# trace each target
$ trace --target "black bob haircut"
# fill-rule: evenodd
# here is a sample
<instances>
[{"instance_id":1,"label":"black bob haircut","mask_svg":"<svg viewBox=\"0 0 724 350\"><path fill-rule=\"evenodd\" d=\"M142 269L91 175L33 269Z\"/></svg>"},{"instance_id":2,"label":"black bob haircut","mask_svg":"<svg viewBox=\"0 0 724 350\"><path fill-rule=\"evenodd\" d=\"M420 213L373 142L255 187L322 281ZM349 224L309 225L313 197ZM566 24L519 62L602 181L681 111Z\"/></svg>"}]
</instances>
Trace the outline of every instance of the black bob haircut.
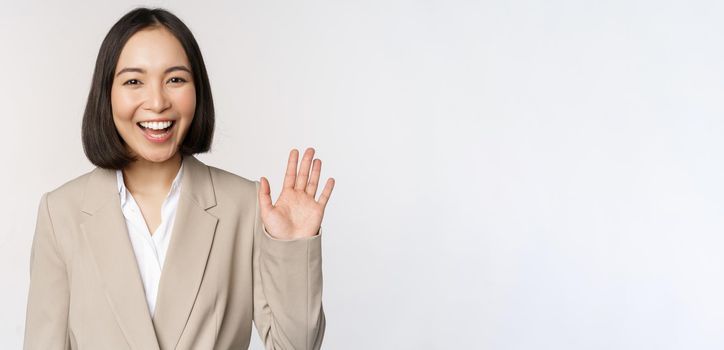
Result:
<instances>
[{"instance_id":1,"label":"black bob haircut","mask_svg":"<svg viewBox=\"0 0 724 350\"><path fill-rule=\"evenodd\" d=\"M82 122L82 142L85 153L90 162L99 167L107 169L123 169L130 163L138 159L126 149L126 144L116 129L112 114L111 101L111 92L115 71L120 54L125 44L132 35L143 29L162 26L175 36L184 49L190 64L196 93L196 106L193 119L188 131L178 151L182 156L208 152L212 144L215 118L213 101L208 76L198 44L188 27L177 17L168 11L160 8L151 9L141 7L131 10L115 23L104 38L98 54Z\"/></svg>"}]
</instances>

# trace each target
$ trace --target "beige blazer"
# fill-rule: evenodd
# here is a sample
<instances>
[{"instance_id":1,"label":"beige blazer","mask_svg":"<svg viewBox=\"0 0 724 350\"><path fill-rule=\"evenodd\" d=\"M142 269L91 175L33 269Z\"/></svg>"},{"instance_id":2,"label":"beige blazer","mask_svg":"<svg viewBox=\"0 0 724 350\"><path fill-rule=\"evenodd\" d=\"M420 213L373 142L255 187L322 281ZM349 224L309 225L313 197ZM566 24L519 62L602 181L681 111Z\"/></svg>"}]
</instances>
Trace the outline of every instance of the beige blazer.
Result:
<instances>
[{"instance_id":1,"label":"beige blazer","mask_svg":"<svg viewBox=\"0 0 724 350\"><path fill-rule=\"evenodd\" d=\"M25 329L24 349L139 349L247 349L250 341L252 320L267 349L319 349L324 335L325 317L322 307L321 229L316 236L288 241L274 239L266 231L260 218L257 199L258 183L206 164L191 156L184 156L185 166L175 224L161 276L155 313L151 318L145 298L143 286L121 209L115 171L97 167L51 191L43 194L40 201L30 260L30 278Z\"/></svg>"}]
</instances>

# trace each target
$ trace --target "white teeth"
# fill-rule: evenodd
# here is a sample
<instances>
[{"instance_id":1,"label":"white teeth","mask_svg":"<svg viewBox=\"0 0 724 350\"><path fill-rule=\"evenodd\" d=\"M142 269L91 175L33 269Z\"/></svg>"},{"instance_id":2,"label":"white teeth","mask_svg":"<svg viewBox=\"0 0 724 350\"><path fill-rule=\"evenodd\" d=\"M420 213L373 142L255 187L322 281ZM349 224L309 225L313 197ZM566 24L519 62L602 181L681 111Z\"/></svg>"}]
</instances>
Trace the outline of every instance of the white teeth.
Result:
<instances>
[{"instance_id":1,"label":"white teeth","mask_svg":"<svg viewBox=\"0 0 724 350\"><path fill-rule=\"evenodd\" d=\"M167 121L165 122L140 122L139 124L144 127L156 130L159 130L167 128L173 123L171 121Z\"/></svg>"}]
</instances>

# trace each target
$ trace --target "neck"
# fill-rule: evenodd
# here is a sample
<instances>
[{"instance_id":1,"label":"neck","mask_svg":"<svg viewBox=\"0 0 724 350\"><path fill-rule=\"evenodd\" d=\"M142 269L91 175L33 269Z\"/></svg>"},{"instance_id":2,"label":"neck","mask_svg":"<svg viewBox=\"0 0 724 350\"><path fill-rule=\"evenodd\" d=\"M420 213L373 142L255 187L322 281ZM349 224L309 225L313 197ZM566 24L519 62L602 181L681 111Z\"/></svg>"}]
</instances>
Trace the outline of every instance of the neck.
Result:
<instances>
[{"instance_id":1,"label":"neck","mask_svg":"<svg viewBox=\"0 0 724 350\"><path fill-rule=\"evenodd\" d=\"M182 160L182 155L177 151L172 157L165 161L161 162L154 162L141 158L130 164L122 170L124 178L125 185L134 196L138 195L142 196L157 195L166 195L170 189L174 179L178 173Z\"/></svg>"}]
</instances>

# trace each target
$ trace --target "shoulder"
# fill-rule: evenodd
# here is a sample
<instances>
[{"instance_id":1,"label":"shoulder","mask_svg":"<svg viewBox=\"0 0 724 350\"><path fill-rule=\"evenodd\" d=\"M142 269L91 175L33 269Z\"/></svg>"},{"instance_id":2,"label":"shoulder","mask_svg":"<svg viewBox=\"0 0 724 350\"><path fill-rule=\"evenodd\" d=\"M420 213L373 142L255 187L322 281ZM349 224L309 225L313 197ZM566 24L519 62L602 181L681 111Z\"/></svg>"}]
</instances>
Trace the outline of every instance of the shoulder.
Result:
<instances>
[{"instance_id":1,"label":"shoulder","mask_svg":"<svg viewBox=\"0 0 724 350\"><path fill-rule=\"evenodd\" d=\"M210 209L210 212L219 217L236 217L240 215L247 217L254 217L258 204L258 182L217 167L212 166L208 166L212 181L217 205L215 208Z\"/></svg>"},{"instance_id":2,"label":"shoulder","mask_svg":"<svg viewBox=\"0 0 724 350\"><path fill-rule=\"evenodd\" d=\"M99 170L96 168L68 180L56 187L44 192L38 200L39 204L38 209L39 217L46 217L52 224L56 234L60 234L82 217L80 209L82 208L87 183L95 171Z\"/></svg>"},{"instance_id":3,"label":"shoulder","mask_svg":"<svg viewBox=\"0 0 724 350\"><path fill-rule=\"evenodd\" d=\"M86 185L92 174L97 171L101 171L104 169L96 168L86 172L73 178L58 186L47 191L47 198L48 202L58 203L62 206L73 206L78 207L81 205Z\"/></svg>"},{"instance_id":4,"label":"shoulder","mask_svg":"<svg viewBox=\"0 0 724 350\"><path fill-rule=\"evenodd\" d=\"M259 184L258 181L249 179L226 170L210 165L208 166L214 187L217 191L217 193L224 195L231 195L236 197L249 198L245 196L252 196L255 198Z\"/></svg>"}]
</instances>

